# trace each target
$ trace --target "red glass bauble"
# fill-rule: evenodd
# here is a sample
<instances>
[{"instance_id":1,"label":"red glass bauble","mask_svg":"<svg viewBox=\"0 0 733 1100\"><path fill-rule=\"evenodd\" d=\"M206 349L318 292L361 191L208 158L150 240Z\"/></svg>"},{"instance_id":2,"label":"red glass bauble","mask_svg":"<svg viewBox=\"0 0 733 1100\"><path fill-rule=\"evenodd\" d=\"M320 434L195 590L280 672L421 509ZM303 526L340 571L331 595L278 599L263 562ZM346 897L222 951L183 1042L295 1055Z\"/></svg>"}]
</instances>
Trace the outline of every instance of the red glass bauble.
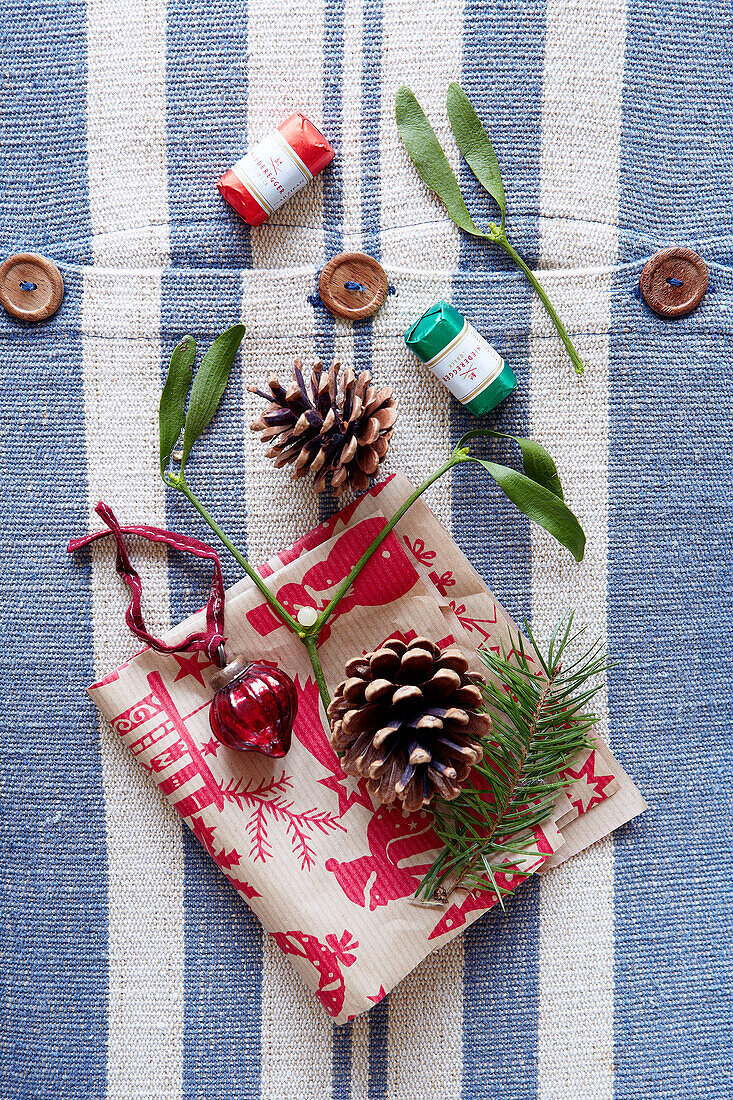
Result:
<instances>
[{"instance_id":1,"label":"red glass bauble","mask_svg":"<svg viewBox=\"0 0 733 1100\"><path fill-rule=\"evenodd\" d=\"M215 692L209 715L211 729L218 740L232 749L257 752L275 758L284 757L290 748L292 731L298 707L297 691L293 680L282 670L271 664L259 661L249 662L244 658L236 658L211 679Z\"/></svg>"}]
</instances>

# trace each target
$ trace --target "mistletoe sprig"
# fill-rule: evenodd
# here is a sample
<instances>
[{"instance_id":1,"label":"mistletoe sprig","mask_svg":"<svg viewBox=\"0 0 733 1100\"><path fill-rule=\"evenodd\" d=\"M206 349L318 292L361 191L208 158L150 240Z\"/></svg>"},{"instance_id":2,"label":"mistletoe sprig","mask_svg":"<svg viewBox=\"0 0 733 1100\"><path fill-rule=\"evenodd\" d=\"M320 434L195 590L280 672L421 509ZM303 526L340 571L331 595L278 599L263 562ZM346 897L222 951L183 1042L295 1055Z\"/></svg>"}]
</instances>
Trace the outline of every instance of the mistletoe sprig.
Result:
<instances>
[{"instance_id":1,"label":"mistletoe sprig","mask_svg":"<svg viewBox=\"0 0 733 1100\"><path fill-rule=\"evenodd\" d=\"M445 888L495 892L500 904L512 888L504 885L504 875L528 875L540 857L532 832L550 818L558 794L573 781L560 775L582 749L592 746L588 734L598 718L586 708L603 683L597 679L610 667L600 641L591 644L582 655L566 665L562 657L585 631L573 631L573 613L568 613L559 621L544 657L530 628L525 625L532 652L528 652L521 634L511 640L511 650L498 655L483 647L477 652L493 679L481 689L493 722L492 732L482 743L484 759L475 766L459 796L454 801L431 806L434 828L445 847L418 887L417 895L428 899L443 895Z\"/></svg>"},{"instance_id":2,"label":"mistletoe sprig","mask_svg":"<svg viewBox=\"0 0 733 1100\"><path fill-rule=\"evenodd\" d=\"M523 272L540 298L560 337L578 375L584 374L584 366L561 320L536 276L509 241L506 232L506 198L498 160L489 137L468 97L458 84L454 82L449 85L447 96L447 110L450 123L457 145L479 183L496 202L501 213L501 225L489 222L489 233L483 232L477 227L468 210L457 179L434 131L411 89L403 85L396 94L396 119L399 132L407 151L424 183L442 200L452 220L462 229L474 237L490 241L503 249Z\"/></svg>"},{"instance_id":3,"label":"mistletoe sprig","mask_svg":"<svg viewBox=\"0 0 733 1100\"><path fill-rule=\"evenodd\" d=\"M327 707L331 699L316 648L320 633L369 560L416 500L435 482L453 467L469 463L481 465L518 509L548 531L580 561L584 557L585 535L577 519L564 502L561 483L555 464L548 452L535 441L485 429L477 429L464 435L443 464L413 492L391 518L354 566L314 624L305 626L290 614L270 590L265 581L236 547L189 486L186 477L186 465L195 444L211 422L222 399L245 329L242 324L232 326L215 340L203 357L194 375L196 344L192 336L185 336L173 352L159 407L160 473L166 485L184 495L254 583L280 620L297 636L306 648L323 703ZM517 470L471 453L471 444L479 437L499 437L514 440L522 454L522 470Z\"/></svg>"}]
</instances>

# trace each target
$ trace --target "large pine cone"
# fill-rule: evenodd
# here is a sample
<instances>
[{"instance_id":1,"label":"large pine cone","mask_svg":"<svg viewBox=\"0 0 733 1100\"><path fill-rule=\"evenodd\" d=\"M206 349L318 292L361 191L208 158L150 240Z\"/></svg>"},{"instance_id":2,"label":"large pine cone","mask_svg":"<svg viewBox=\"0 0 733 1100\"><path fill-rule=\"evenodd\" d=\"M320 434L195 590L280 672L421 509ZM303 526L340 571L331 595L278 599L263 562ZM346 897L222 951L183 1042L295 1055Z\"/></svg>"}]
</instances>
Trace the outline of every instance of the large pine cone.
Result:
<instances>
[{"instance_id":1,"label":"large pine cone","mask_svg":"<svg viewBox=\"0 0 733 1100\"><path fill-rule=\"evenodd\" d=\"M376 389L370 385L371 373L365 369L356 374L350 366L340 374L341 364L336 360L327 371L319 358L314 361L310 378L306 383L302 361L296 357L291 381L285 390L274 373L268 381L270 394L252 386L247 388L270 402L268 408L251 425L251 430L262 432L262 440L272 444L266 454L278 468L293 462L292 475L294 479L310 474L314 475L314 489L318 494L326 488L329 478L335 496L340 496L349 485L356 490L365 490L386 454L397 414L392 388Z\"/></svg>"},{"instance_id":2,"label":"large pine cone","mask_svg":"<svg viewBox=\"0 0 733 1100\"><path fill-rule=\"evenodd\" d=\"M349 661L345 670L348 678L338 686L327 712L332 726L331 745L343 755L341 762L344 773L369 778L368 789L384 804L400 799L407 811L414 811L429 803L435 794L446 800L455 799L472 766L483 758L479 740L491 730L491 717L476 710L481 704L480 677L467 675L468 661L457 647L443 650L426 638L416 638L407 645L399 640L387 640L381 649Z\"/></svg>"}]
</instances>

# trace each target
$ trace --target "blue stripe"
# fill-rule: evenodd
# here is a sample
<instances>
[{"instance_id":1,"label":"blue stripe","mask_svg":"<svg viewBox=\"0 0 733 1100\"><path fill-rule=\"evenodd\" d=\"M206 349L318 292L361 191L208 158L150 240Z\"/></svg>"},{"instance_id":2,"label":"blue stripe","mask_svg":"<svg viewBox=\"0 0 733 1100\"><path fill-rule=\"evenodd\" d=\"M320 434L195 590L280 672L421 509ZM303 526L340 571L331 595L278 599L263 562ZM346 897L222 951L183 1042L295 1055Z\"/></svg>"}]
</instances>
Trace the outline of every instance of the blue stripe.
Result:
<instances>
[{"instance_id":1,"label":"blue stripe","mask_svg":"<svg viewBox=\"0 0 733 1100\"><path fill-rule=\"evenodd\" d=\"M360 152L361 230L364 251L377 259L381 259L381 195L380 178L381 170L380 147L382 34L382 0L365 0L363 11L362 36L362 80L360 92L361 141ZM354 324L354 360L355 370L373 369L373 322L370 318ZM387 379L376 379L381 383L386 383Z\"/></svg>"},{"instance_id":2,"label":"blue stripe","mask_svg":"<svg viewBox=\"0 0 733 1100\"><path fill-rule=\"evenodd\" d=\"M185 836L185 954L186 958L183 1077L183 1100L253 1100L260 1095L262 932L258 920L233 889L195 838L187 830Z\"/></svg>"},{"instance_id":3,"label":"blue stripe","mask_svg":"<svg viewBox=\"0 0 733 1100\"><path fill-rule=\"evenodd\" d=\"M0 1061L0 1096L47 1100L103 1097L106 1088L107 938L106 853L98 717L84 691L94 678L91 626L90 573L88 558L71 561L65 551L68 540L87 528L84 411L79 320L82 286L80 273L63 268L67 294L61 312L44 325L32 326L14 321L0 310L3 367L0 377L3 446L0 455L4 503L0 547L4 594L2 628L10 696L6 696L2 722L3 766L0 807L3 830L1 889L5 931L2 938L2 1057Z\"/></svg>"},{"instance_id":4,"label":"blue stripe","mask_svg":"<svg viewBox=\"0 0 733 1100\"><path fill-rule=\"evenodd\" d=\"M4 933L1 947L0 1095L48 1100L103 1097L106 1085L107 937L106 847L97 715L83 691L94 678L89 560L70 561L64 551L69 538L86 530L86 470L80 334L81 276L65 267L66 301L53 319L35 326L15 321L0 309L0 335L3 351L0 387L2 510L0 548L3 583L2 628L8 688L2 718L3 768L0 803L3 836L0 877ZM42 3L12 1L5 9L0 60L8 95L0 139L0 228L3 252L39 250L59 261L84 261L89 251L89 218L86 174L84 5L70 0Z\"/></svg>"},{"instance_id":5,"label":"blue stripe","mask_svg":"<svg viewBox=\"0 0 733 1100\"><path fill-rule=\"evenodd\" d=\"M6 92L0 149L0 246L3 256L16 251L39 251L59 261L80 262L88 258L90 229L86 167L86 9L81 0L7 0L4 6L0 56Z\"/></svg>"},{"instance_id":6,"label":"blue stripe","mask_svg":"<svg viewBox=\"0 0 733 1100\"><path fill-rule=\"evenodd\" d=\"M368 1100L383 1100L387 1096L389 998L385 997L371 1011L369 1015L368 1088Z\"/></svg>"},{"instance_id":7,"label":"blue stripe","mask_svg":"<svg viewBox=\"0 0 733 1100\"><path fill-rule=\"evenodd\" d=\"M489 132L498 156L508 199L507 231L510 239L530 263L537 257L538 245L539 166L542 76L544 55L544 6L516 0L503 9L504 20L497 24L494 12L480 0L470 0L465 9L463 74L460 81ZM454 281L454 304L505 357L518 376L519 390L481 423L453 401L453 439L479 425L519 434L526 433L529 413L528 340L532 294L525 280L497 247L462 233L458 276ZM528 521L494 488L470 469L454 477L453 504L454 527L459 544L501 599L507 598L508 611L522 616L529 613L531 574ZM464 163L460 180L469 207L482 225L498 218L498 210ZM509 461L510 449L491 445L499 461ZM483 277L482 272L507 272Z\"/></svg>"},{"instance_id":8,"label":"blue stripe","mask_svg":"<svg viewBox=\"0 0 733 1100\"><path fill-rule=\"evenodd\" d=\"M382 0L364 0L362 39L361 138L360 170L361 174L361 215L364 250L379 260L381 256L381 196L380 181L381 169L380 146L380 130L382 91L381 79L382 75L383 21Z\"/></svg>"},{"instance_id":9,"label":"blue stripe","mask_svg":"<svg viewBox=\"0 0 733 1100\"><path fill-rule=\"evenodd\" d=\"M729 358L733 281L730 269L712 268L712 291L696 315L673 324L652 320L637 298L640 264L618 273L611 351L610 544L608 630L611 659L619 663L610 677L609 701L614 752L634 776L650 804L650 812L614 835L616 1095L622 1100L658 1095L674 1100L728 1096L733 1072L730 1001L733 972L730 938L732 848L730 825L730 716L733 711L733 507L733 472L729 461L733 440L729 414L733 397Z\"/></svg>"},{"instance_id":10,"label":"blue stripe","mask_svg":"<svg viewBox=\"0 0 733 1100\"><path fill-rule=\"evenodd\" d=\"M333 1100L350 1100L351 1092L352 1024L349 1023L340 1027L333 1028L332 1079L332 1092Z\"/></svg>"},{"instance_id":11,"label":"blue stripe","mask_svg":"<svg viewBox=\"0 0 733 1100\"><path fill-rule=\"evenodd\" d=\"M629 5L619 213L623 259L639 261L617 272L610 352L610 543L608 628L611 656L620 662L609 682L613 747L647 796L651 811L615 837L614 884L616 935L615 988L616 1095L622 1100L655 1095L688 1100L730 1096L733 1085L730 996L733 974L731 947L730 716L733 709L733 568L733 498L730 347L733 286L731 263L730 121L733 116L733 86L720 62L730 52L731 14L728 3L662 5L634 0ZM639 299L638 283L641 264L659 245L673 242L695 246L710 264L710 286L701 308L684 320L668 322L656 318Z\"/></svg>"},{"instance_id":12,"label":"blue stripe","mask_svg":"<svg viewBox=\"0 0 733 1100\"><path fill-rule=\"evenodd\" d=\"M686 0L671 4L670 0L629 0L621 164L621 206L619 216L622 256L628 260L646 258L659 246L683 242L724 264L733 264L733 189L730 184L731 116L733 91L728 64L733 17L729 0L711 0L707 4Z\"/></svg>"},{"instance_id":13,"label":"blue stripe","mask_svg":"<svg viewBox=\"0 0 733 1100\"><path fill-rule=\"evenodd\" d=\"M242 494L246 475L243 436L248 427L244 422L242 402L243 383L241 359L237 356L225 393L214 421L194 449L186 468L187 480L238 547L246 554L246 502ZM164 273L162 288L162 368L165 373L173 347L188 332L197 339L197 365L213 340L228 327L239 321L242 307L242 289L241 274L239 270L192 270L170 269ZM168 492L168 523L175 529L183 529L209 542L215 537L182 495ZM227 585L241 576L241 569L222 547L222 565ZM183 568L204 579L210 579L210 568L185 559L176 563L176 574ZM190 594L186 606L190 611L200 607L202 588ZM246 308L243 320L247 324Z\"/></svg>"},{"instance_id":14,"label":"blue stripe","mask_svg":"<svg viewBox=\"0 0 733 1100\"><path fill-rule=\"evenodd\" d=\"M167 144L171 257L174 266L226 268L251 266L249 226L221 199L216 187L217 179L247 152L247 4L211 4L203 0L169 0L166 70L168 117Z\"/></svg>"},{"instance_id":15,"label":"blue stripe","mask_svg":"<svg viewBox=\"0 0 733 1100\"><path fill-rule=\"evenodd\" d=\"M342 118L343 98L344 6L340 0L326 0L324 16L324 62L323 107L324 133L335 149L335 158L325 170L323 177L323 220L326 261L340 253L343 247L343 163ZM335 357L335 319L320 300L316 287L313 297L316 351L328 366ZM337 510L338 504L327 491L319 496L319 520L326 520Z\"/></svg>"},{"instance_id":16,"label":"blue stripe","mask_svg":"<svg viewBox=\"0 0 733 1100\"><path fill-rule=\"evenodd\" d=\"M326 245L326 260L337 254L343 249L343 140L342 121L343 99L344 20L344 5L338 0L326 0L324 30L323 126L325 135L334 148L335 158L323 172L324 216L324 233Z\"/></svg>"},{"instance_id":17,"label":"blue stripe","mask_svg":"<svg viewBox=\"0 0 733 1100\"><path fill-rule=\"evenodd\" d=\"M464 1096L472 1100L530 1098L536 1095L538 926L537 887L527 883L507 914L493 913L473 925L465 935L464 1038ZM502 7L501 18L480 0L468 0L465 10L463 71L460 81L486 125L499 158L508 199L508 235L530 264L537 257L541 99L544 52L544 3L511 0ZM482 425L526 435L529 411L528 340L531 292L501 251L462 234L459 273L453 285L453 303L505 357L518 376L519 390L497 410L479 422L453 401L452 434L454 441L465 431ZM528 522L477 469L463 469L454 476L452 507L454 537L511 613L518 616L529 614L531 585L530 535ZM482 225L499 218L497 209L464 164L460 179L470 208ZM491 445L490 450L501 461L516 465L516 455L507 447ZM522 995L517 996L515 983L504 976L521 974Z\"/></svg>"}]
</instances>

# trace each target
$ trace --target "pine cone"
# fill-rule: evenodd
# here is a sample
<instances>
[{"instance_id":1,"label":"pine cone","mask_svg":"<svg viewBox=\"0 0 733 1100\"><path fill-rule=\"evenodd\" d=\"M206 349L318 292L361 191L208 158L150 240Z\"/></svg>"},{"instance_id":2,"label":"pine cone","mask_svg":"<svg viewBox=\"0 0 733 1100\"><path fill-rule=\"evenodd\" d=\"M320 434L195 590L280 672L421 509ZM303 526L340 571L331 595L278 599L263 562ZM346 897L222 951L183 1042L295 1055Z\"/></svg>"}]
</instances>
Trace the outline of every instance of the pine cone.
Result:
<instances>
[{"instance_id":1,"label":"pine cone","mask_svg":"<svg viewBox=\"0 0 733 1100\"><path fill-rule=\"evenodd\" d=\"M314 489L318 494L325 489L329 479L335 496L340 496L349 485L356 490L364 490L386 455L397 414L397 407L390 387L377 390L370 385L371 373L365 369L356 374L350 366L339 375L341 364L336 360L326 372L320 359L314 361L309 383L304 380L302 360L295 358L292 380L285 390L274 373L269 380L269 394L251 385L247 388L270 402L268 408L251 425L251 430L262 432L262 440L272 444L266 454L278 468L293 462L292 479L314 474Z\"/></svg>"},{"instance_id":2,"label":"pine cone","mask_svg":"<svg viewBox=\"0 0 733 1100\"><path fill-rule=\"evenodd\" d=\"M336 751L344 753L341 762L344 773L369 778L368 789L384 804L400 799L407 811L414 811L430 802L435 793L447 801L456 797L472 766L483 758L479 739L491 730L491 717L476 712L483 698L477 684L482 678L467 675L468 661L457 647L443 650L425 638L416 638L407 645L399 640L387 640L382 648L348 662L345 669L348 678L338 686L327 712L332 726L331 744Z\"/></svg>"}]
</instances>

